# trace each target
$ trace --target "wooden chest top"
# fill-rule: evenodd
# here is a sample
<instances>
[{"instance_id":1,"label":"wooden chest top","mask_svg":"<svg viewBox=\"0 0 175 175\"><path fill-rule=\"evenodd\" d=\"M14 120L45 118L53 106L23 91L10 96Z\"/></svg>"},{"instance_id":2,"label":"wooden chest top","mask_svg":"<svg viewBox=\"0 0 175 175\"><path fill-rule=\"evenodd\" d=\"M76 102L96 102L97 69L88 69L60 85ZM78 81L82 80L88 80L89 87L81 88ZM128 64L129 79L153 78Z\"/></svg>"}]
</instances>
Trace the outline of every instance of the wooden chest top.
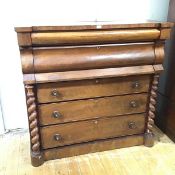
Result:
<instances>
[{"instance_id":1,"label":"wooden chest top","mask_svg":"<svg viewBox=\"0 0 175 175\"><path fill-rule=\"evenodd\" d=\"M156 22L147 22L143 23L130 24L100 23L91 23L86 25L50 26L17 27L15 29L18 35L18 41L20 48L22 64L22 68L24 75L24 84L51 82L56 82L60 80L69 80L69 71L81 71L79 72L74 72L74 74L83 74L82 70L87 70L86 75L78 78L81 79L89 79L93 76L89 74L88 70L104 69L103 73L109 71L105 68L112 68L136 66L161 64L164 57L164 45L163 41L169 37L172 23L166 22L162 23ZM123 70L117 69L115 70L111 70L113 73L112 77L115 77L114 72ZM101 73L97 70L97 73L93 73L95 77ZM151 66L147 69L147 70L151 70ZM142 68L136 67L134 70ZM106 76L110 76L111 72Z\"/></svg>"}]
</instances>

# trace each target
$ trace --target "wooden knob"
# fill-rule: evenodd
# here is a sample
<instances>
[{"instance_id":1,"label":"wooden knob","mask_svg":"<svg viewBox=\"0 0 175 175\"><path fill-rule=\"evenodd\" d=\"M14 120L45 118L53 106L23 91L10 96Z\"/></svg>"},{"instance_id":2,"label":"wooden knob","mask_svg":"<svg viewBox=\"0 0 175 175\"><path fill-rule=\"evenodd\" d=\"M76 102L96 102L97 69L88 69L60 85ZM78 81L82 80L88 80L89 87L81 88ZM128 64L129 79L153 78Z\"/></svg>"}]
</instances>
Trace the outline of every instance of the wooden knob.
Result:
<instances>
[{"instance_id":1,"label":"wooden knob","mask_svg":"<svg viewBox=\"0 0 175 175\"><path fill-rule=\"evenodd\" d=\"M128 126L130 129L135 129L136 127L136 126L135 122L130 122L129 121Z\"/></svg>"},{"instance_id":2,"label":"wooden knob","mask_svg":"<svg viewBox=\"0 0 175 175\"><path fill-rule=\"evenodd\" d=\"M58 97L59 96L59 92L55 89L54 88L51 92L51 95L55 97Z\"/></svg>"},{"instance_id":3,"label":"wooden knob","mask_svg":"<svg viewBox=\"0 0 175 175\"><path fill-rule=\"evenodd\" d=\"M58 111L54 111L52 114L53 117L56 118L60 118L61 116L61 115Z\"/></svg>"},{"instance_id":4,"label":"wooden knob","mask_svg":"<svg viewBox=\"0 0 175 175\"><path fill-rule=\"evenodd\" d=\"M95 119L94 124L98 124L98 121L96 120Z\"/></svg>"},{"instance_id":5,"label":"wooden knob","mask_svg":"<svg viewBox=\"0 0 175 175\"><path fill-rule=\"evenodd\" d=\"M94 81L96 82L94 83L97 83L98 85L99 81L98 79Z\"/></svg>"},{"instance_id":6,"label":"wooden knob","mask_svg":"<svg viewBox=\"0 0 175 175\"><path fill-rule=\"evenodd\" d=\"M136 101L131 101L130 104L131 107L134 108L138 107L138 105Z\"/></svg>"},{"instance_id":7,"label":"wooden knob","mask_svg":"<svg viewBox=\"0 0 175 175\"><path fill-rule=\"evenodd\" d=\"M56 134L55 133L54 138L56 141L60 141L62 139L60 134Z\"/></svg>"},{"instance_id":8,"label":"wooden knob","mask_svg":"<svg viewBox=\"0 0 175 175\"><path fill-rule=\"evenodd\" d=\"M132 83L132 88L139 88L140 87L140 83L138 81L134 81L136 82Z\"/></svg>"}]
</instances>

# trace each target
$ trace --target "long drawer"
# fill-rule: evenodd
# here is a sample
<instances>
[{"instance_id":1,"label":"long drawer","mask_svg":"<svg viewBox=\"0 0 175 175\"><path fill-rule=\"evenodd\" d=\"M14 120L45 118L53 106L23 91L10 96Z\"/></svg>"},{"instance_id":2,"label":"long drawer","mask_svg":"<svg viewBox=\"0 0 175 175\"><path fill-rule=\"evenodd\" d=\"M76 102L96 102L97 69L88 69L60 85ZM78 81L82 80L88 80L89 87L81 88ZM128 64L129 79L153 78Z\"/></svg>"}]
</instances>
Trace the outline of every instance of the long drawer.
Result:
<instances>
[{"instance_id":1,"label":"long drawer","mask_svg":"<svg viewBox=\"0 0 175 175\"><path fill-rule=\"evenodd\" d=\"M144 132L145 122L145 118L144 114L135 114L137 115L132 115L116 117L112 117L100 119L84 121L75 122L71 123L55 125L51 126L43 127L41 129L41 138L42 146L44 149L49 148L77 143L85 142L90 141L102 139L135 134L140 134Z\"/></svg>"},{"instance_id":2,"label":"long drawer","mask_svg":"<svg viewBox=\"0 0 175 175\"><path fill-rule=\"evenodd\" d=\"M79 155L91 153L103 151L115 149L127 147L142 145L144 144L144 134L135 134L137 135L132 135L128 136L120 137L106 139L94 141L82 143L80 144L76 144L65 146L58 147L50 149L45 149L43 152L44 159L47 160L53 159L60 158L70 157Z\"/></svg>"},{"instance_id":3,"label":"long drawer","mask_svg":"<svg viewBox=\"0 0 175 175\"><path fill-rule=\"evenodd\" d=\"M141 113L146 111L146 103L148 94L147 93L144 93L140 94L128 95L120 96L116 96L100 98L84 100L81 100L65 102L46 104L40 105L38 106L39 114L40 125L45 125L75 121L89 119L97 118L101 117L112 116L120 115L137 113Z\"/></svg>"},{"instance_id":4,"label":"long drawer","mask_svg":"<svg viewBox=\"0 0 175 175\"><path fill-rule=\"evenodd\" d=\"M74 81L68 82L52 83L42 84L38 84L37 87L37 92L38 102L41 103L46 103L51 102L62 101L80 99L91 98L105 96L120 95L134 93L148 92L149 88L150 80L150 75L145 75L141 76L134 76L118 78L99 79L89 80Z\"/></svg>"},{"instance_id":5,"label":"long drawer","mask_svg":"<svg viewBox=\"0 0 175 175\"><path fill-rule=\"evenodd\" d=\"M41 48L37 48L33 49L34 58L34 62L33 66L36 73L51 72L67 71L78 70L82 70L102 68L119 67L133 65L143 65L154 64L155 60L154 43L143 43L139 44L131 45L133 44L117 45L94 46L82 47L72 47L44 48L46 49ZM32 70L30 70L29 72L31 73Z\"/></svg>"},{"instance_id":6,"label":"long drawer","mask_svg":"<svg viewBox=\"0 0 175 175\"><path fill-rule=\"evenodd\" d=\"M114 29L100 29L88 30L80 31L83 29L77 30L79 29L72 31L55 31L46 32L42 31L32 32L31 35L31 45L36 46L44 46L71 45L77 45L94 44L115 43L120 43L149 41L153 41L157 39L159 39L160 35L160 30L159 30L155 28L147 28L139 29L135 28L129 29L128 28L120 29L112 28Z\"/></svg>"}]
</instances>

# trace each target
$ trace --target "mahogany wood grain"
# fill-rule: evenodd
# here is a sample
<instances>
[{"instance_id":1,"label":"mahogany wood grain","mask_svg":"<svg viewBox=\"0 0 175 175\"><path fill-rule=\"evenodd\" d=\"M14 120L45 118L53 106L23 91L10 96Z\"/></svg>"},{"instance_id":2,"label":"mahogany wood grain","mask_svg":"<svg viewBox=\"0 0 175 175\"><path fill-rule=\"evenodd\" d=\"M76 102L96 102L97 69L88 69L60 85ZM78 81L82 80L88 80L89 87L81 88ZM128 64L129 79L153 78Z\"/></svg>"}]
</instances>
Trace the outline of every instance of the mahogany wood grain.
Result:
<instances>
[{"instance_id":1,"label":"mahogany wood grain","mask_svg":"<svg viewBox=\"0 0 175 175\"><path fill-rule=\"evenodd\" d=\"M171 38L170 37L170 33L171 29L169 28L163 28L159 31L161 31L160 38L161 39L163 40Z\"/></svg>"},{"instance_id":2,"label":"mahogany wood grain","mask_svg":"<svg viewBox=\"0 0 175 175\"><path fill-rule=\"evenodd\" d=\"M26 102L28 115L29 129L31 143L30 148L31 146L31 162L33 166L39 166L43 164L44 163L42 155L41 145L40 142L40 138L38 122L38 118L37 109L34 90L34 86L28 85L25 86L26 94Z\"/></svg>"},{"instance_id":3,"label":"mahogany wood grain","mask_svg":"<svg viewBox=\"0 0 175 175\"><path fill-rule=\"evenodd\" d=\"M61 45L75 45L80 44L78 45L85 44L93 44L116 43L140 41L150 41L154 40L159 39L160 33L161 32L157 29L135 29L121 30L117 29L119 30L106 30L86 31L81 31L51 32L47 33L43 32L42 33L38 32L34 33L36 32L31 33L32 45L36 46Z\"/></svg>"},{"instance_id":4,"label":"mahogany wood grain","mask_svg":"<svg viewBox=\"0 0 175 175\"><path fill-rule=\"evenodd\" d=\"M44 127L41 128L41 138L42 146L44 149L49 148L77 143L85 142L90 141L121 136L137 134L141 134L144 132L145 122L145 118L144 114L138 114L134 115L124 116L109 118L104 118L93 120L75 122L66 124L62 124ZM61 140L55 140L54 138L55 134L59 134L61 138L59 139ZM133 123L133 128L129 128L131 123Z\"/></svg>"},{"instance_id":5,"label":"mahogany wood grain","mask_svg":"<svg viewBox=\"0 0 175 175\"><path fill-rule=\"evenodd\" d=\"M81 100L65 102L47 104L43 104L38 106L39 113L39 117L40 125L44 125L74 121L89 119L106 117L109 116L114 116L128 114L137 113L141 113L146 111L146 103L148 94L147 93L144 93L140 94L126 95L120 96L104 97L85 100ZM53 115L54 111L56 111L62 116L57 118L56 119Z\"/></svg>"},{"instance_id":6,"label":"mahogany wood grain","mask_svg":"<svg viewBox=\"0 0 175 175\"><path fill-rule=\"evenodd\" d=\"M32 44L31 38L31 34L29 33L19 33L17 34L18 38L18 45L21 46L31 46Z\"/></svg>"},{"instance_id":7,"label":"mahogany wood grain","mask_svg":"<svg viewBox=\"0 0 175 175\"><path fill-rule=\"evenodd\" d=\"M153 64L162 64L164 59L164 43L162 42L159 42L155 43L155 63Z\"/></svg>"},{"instance_id":8,"label":"mahogany wood grain","mask_svg":"<svg viewBox=\"0 0 175 175\"><path fill-rule=\"evenodd\" d=\"M131 23L131 21L127 22L127 20L125 23L122 21L101 22L80 22L71 24L69 23L66 25L60 24L57 26L41 26L23 27L15 27L15 31L18 32L30 32L51 31L60 31L64 30L65 31L84 30L92 30L97 29L95 30L112 29L122 29L139 28L137 29L144 28L171 28L174 24L171 22L161 22L149 20L148 20L141 23L139 22Z\"/></svg>"},{"instance_id":9,"label":"mahogany wood grain","mask_svg":"<svg viewBox=\"0 0 175 175\"><path fill-rule=\"evenodd\" d=\"M20 50L21 62L22 66L22 70L24 74L34 73L34 63L33 52L31 48L27 48L29 49L22 49Z\"/></svg>"},{"instance_id":10,"label":"mahogany wood grain","mask_svg":"<svg viewBox=\"0 0 175 175\"><path fill-rule=\"evenodd\" d=\"M126 94L135 93L148 92L149 88L150 79L150 75L144 75L140 76L131 76L123 78L109 78L103 79L85 80L66 82L54 83L38 84L37 87L37 92L38 102L40 103L44 103L60 101L72 100L90 98L98 97L103 96L122 95ZM54 90L58 92L58 96L53 96L52 93L53 89Z\"/></svg>"},{"instance_id":11,"label":"mahogany wood grain","mask_svg":"<svg viewBox=\"0 0 175 175\"><path fill-rule=\"evenodd\" d=\"M23 27L16 28L21 56L24 81L25 87L32 87L32 93L26 94L28 111L29 125L31 137L30 142L32 147L31 158L33 166L40 166L46 160L82 154L90 152L98 151L142 144L149 146L153 146L153 132L152 128L156 101L155 101L158 84L158 78L163 69L162 65L164 54L164 42L169 36L172 23L166 22L152 22L147 23L127 24L97 22L93 23L64 26L35 26L23 28Z\"/></svg>"},{"instance_id":12,"label":"mahogany wood grain","mask_svg":"<svg viewBox=\"0 0 175 175\"><path fill-rule=\"evenodd\" d=\"M153 66L151 65L144 65L142 66L135 66L129 67L113 68L99 69L85 70L71 71L61 72L43 73L41 73L35 74L36 83L42 83L66 81L82 80L89 79L104 78L119 77L123 77L135 75L140 75L153 74L154 72ZM27 81L26 83L28 83Z\"/></svg>"},{"instance_id":13,"label":"mahogany wood grain","mask_svg":"<svg viewBox=\"0 0 175 175\"><path fill-rule=\"evenodd\" d=\"M153 128L155 115L157 99L157 93L159 78L159 74L155 74L153 77L152 84L150 90L150 94L148 104L149 102L147 110L147 123L145 135L144 145L148 147L150 147L154 145L154 139Z\"/></svg>"},{"instance_id":14,"label":"mahogany wood grain","mask_svg":"<svg viewBox=\"0 0 175 175\"><path fill-rule=\"evenodd\" d=\"M155 60L154 43L143 43L139 44L135 44L115 45L92 46L82 47L66 47L48 48L42 49L44 48L37 48L33 50L33 54L35 59L34 64L36 74L37 73L52 72L67 71L76 70L91 69L102 68L119 67L131 65L133 66L138 65L153 64ZM27 73L32 73L31 71Z\"/></svg>"},{"instance_id":15,"label":"mahogany wood grain","mask_svg":"<svg viewBox=\"0 0 175 175\"><path fill-rule=\"evenodd\" d=\"M153 65L154 70L156 74L158 74L162 73L162 72L164 69L162 65L163 64L156 64L158 65Z\"/></svg>"},{"instance_id":16,"label":"mahogany wood grain","mask_svg":"<svg viewBox=\"0 0 175 175\"><path fill-rule=\"evenodd\" d=\"M143 135L131 135L133 136L128 136L116 138L107 139L103 140L87 142L88 143L77 144L66 146L56 148L48 149L44 150L43 153L44 160L48 160L60 158L75 156L79 155L84 154L90 153L103 151L110 150L114 149L127 147L141 145L143 144Z\"/></svg>"}]
</instances>

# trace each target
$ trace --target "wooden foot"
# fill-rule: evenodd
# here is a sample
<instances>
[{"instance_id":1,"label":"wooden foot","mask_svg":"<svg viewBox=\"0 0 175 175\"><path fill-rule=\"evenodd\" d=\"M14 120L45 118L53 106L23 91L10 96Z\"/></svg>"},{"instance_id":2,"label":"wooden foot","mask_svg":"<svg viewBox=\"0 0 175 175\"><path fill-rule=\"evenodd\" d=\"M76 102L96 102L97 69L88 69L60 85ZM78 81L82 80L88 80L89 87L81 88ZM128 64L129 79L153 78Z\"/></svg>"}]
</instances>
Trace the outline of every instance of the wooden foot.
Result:
<instances>
[{"instance_id":1,"label":"wooden foot","mask_svg":"<svg viewBox=\"0 0 175 175\"><path fill-rule=\"evenodd\" d=\"M31 152L31 164L35 167L37 167L43 164L44 162L43 155L41 153L37 153Z\"/></svg>"},{"instance_id":2,"label":"wooden foot","mask_svg":"<svg viewBox=\"0 0 175 175\"><path fill-rule=\"evenodd\" d=\"M145 133L144 138L144 145L148 147L152 147L154 144L154 134L152 133Z\"/></svg>"}]
</instances>

